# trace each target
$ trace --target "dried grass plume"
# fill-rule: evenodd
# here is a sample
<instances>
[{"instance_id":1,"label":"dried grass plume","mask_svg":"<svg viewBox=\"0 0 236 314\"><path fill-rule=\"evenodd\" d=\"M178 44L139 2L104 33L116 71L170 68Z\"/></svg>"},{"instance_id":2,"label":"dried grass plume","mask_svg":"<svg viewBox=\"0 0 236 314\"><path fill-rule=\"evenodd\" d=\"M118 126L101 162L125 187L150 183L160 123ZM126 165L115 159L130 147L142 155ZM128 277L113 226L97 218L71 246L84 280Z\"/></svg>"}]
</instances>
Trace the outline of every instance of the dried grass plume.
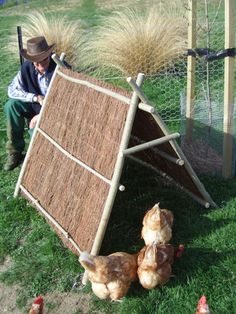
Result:
<instances>
[{"instance_id":1,"label":"dried grass plume","mask_svg":"<svg viewBox=\"0 0 236 314\"><path fill-rule=\"evenodd\" d=\"M78 21L67 21L65 17L57 16L47 16L43 13L39 11L34 11L26 15L25 21L22 24L23 46L26 47L26 41L32 37L41 36L45 37L49 45L55 42L55 48L54 50L59 56L63 51L66 55L66 60L72 65L76 65L76 59L78 56L82 42L83 35L82 34L82 27ZM9 45L9 49L17 54L18 48L15 37L11 39Z\"/></svg>"},{"instance_id":2,"label":"dried grass plume","mask_svg":"<svg viewBox=\"0 0 236 314\"><path fill-rule=\"evenodd\" d=\"M124 75L135 75L140 72L147 74L155 74L169 64L169 63L183 55L187 47L187 21L183 15L181 10L171 7L171 3L169 3L169 11L162 7L157 7L149 8L146 12L129 9L116 12L105 20L102 25L95 30L87 42L82 54L84 65L87 67L106 69L112 69Z\"/></svg>"}]
</instances>

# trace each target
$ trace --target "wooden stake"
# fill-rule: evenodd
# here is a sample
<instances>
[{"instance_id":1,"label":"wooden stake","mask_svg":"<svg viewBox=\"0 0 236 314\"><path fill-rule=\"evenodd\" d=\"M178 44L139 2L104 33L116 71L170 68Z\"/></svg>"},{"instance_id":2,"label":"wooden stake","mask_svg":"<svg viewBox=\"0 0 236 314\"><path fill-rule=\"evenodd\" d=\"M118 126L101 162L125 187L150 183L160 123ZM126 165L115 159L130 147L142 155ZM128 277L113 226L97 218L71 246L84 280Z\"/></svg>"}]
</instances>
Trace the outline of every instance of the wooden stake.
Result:
<instances>
[{"instance_id":1,"label":"wooden stake","mask_svg":"<svg viewBox=\"0 0 236 314\"><path fill-rule=\"evenodd\" d=\"M226 57L225 60L224 88L224 115L223 130L224 134L223 143L223 163L222 174L225 179L230 179L233 175L233 127L233 120L234 98L234 69L235 57ZM234 17L234 10L235 0L225 0L225 49L231 48L235 47L235 40Z\"/></svg>"},{"instance_id":2,"label":"wooden stake","mask_svg":"<svg viewBox=\"0 0 236 314\"><path fill-rule=\"evenodd\" d=\"M193 140L192 139L193 125L194 113L194 109L195 87L195 74L196 62L196 58L195 56L191 56L189 55L187 59L187 84L186 107L186 139L189 141ZM192 50L196 48L196 0L188 0L189 9L188 22L188 49Z\"/></svg>"}]
</instances>

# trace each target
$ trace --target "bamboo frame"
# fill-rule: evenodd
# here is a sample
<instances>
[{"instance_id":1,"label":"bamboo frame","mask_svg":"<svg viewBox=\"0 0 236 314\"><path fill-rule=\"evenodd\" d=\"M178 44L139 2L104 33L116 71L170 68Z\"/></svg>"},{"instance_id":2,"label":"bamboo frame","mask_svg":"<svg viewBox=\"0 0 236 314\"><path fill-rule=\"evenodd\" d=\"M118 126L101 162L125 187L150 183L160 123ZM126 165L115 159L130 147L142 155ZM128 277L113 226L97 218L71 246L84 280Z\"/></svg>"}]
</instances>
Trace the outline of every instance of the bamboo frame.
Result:
<instances>
[{"instance_id":1,"label":"bamboo frame","mask_svg":"<svg viewBox=\"0 0 236 314\"><path fill-rule=\"evenodd\" d=\"M167 135L163 137L150 141L145 143L134 146L130 148L126 149L123 151L123 155L127 155L135 153L152 147L158 145L165 143L173 139L179 138L180 136L180 134L178 133L172 133L174 134Z\"/></svg>"},{"instance_id":2,"label":"bamboo frame","mask_svg":"<svg viewBox=\"0 0 236 314\"><path fill-rule=\"evenodd\" d=\"M205 188L198 178L195 172L192 168L190 164L182 151L176 141L172 139L172 140L168 141L176 153L178 157L184 161L184 166L195 184L205 200L210 203L213 207L216 207L216 205L208 193L205 189ZM164 122L156 112L152 115L153 117L161 129L165 136L169 135L170 133L167 127ZM132 87L135 91L141 100L151 106L150 102L142 91L132 79L130 83Z\"/></svg>"},{"instance_id":3,"label":"bamboo frame","mask_svg":"<svg viewBox=\"0 0 236 314\"><path fill-rule=\"evenodd\" d=\"M196 61L196 57L194 56L189 55L187 58L187 84L186 107L186 136L187 140L191 140L192 138L193 127L194 109L195 87L195 77ZM189 11L188 18L188 49L195 49L196 47L196 17L197 1L195 0L188 0Z\"/></svg>"},{"instance_id":4,"label":"bamboo frame","mask_svg":"<svg viewBox=\"0 0 236 314\"><path fill-rule=\"evenodd\" d=\"M223 163L222 174L225 179L230 179L233 175L233 126L234 122L233 120L234 98L234 69L235 57L225 57L224 92L224 115L223 130L224 134L223 141ZM235 35L234 22L235 0L225 0L225 49L231 48L235 46Z\"/></svg>"},{"instance_id":5,"label":"bamboo frame","mask_svg":"<svg viewBox=\"0 0 236 314\"><path fill-rule=\"evenodd\" d=\"M45 105L47 102L48 96L53 82L59 67L58 64L57 64L48 88L47 93L44 100L44 104L41 109L40 112L39 117L36 124L28 149L23 163L21 169L17 182L14 193L14 197L17 197L19 193L21 183L25 169L29 159L33 143L37 132L38 128L42 115L43 111L44 111ZM61 63L64 59L65 55L63 52L60 57L60 61Z\"/></svg>"}]
</instances>

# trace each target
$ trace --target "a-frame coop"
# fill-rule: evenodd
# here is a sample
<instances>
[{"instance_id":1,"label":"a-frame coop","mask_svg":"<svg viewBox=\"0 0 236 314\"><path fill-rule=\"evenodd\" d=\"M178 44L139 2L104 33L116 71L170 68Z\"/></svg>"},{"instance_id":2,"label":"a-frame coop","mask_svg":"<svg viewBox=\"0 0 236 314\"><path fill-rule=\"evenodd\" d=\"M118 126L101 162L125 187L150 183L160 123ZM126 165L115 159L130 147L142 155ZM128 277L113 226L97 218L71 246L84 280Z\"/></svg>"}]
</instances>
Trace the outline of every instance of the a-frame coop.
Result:
<instances>
[{"instance_id":1,"label":"a-frame coop","mask_svg":"<svg viewBox=\"0 0 236 314\"><path fill-rule=\"evenodd\" d=\"M140 89L144 76L140 74L135 82L131 78L127 80L134 90L131 94L105 83L64 68L62 62L54 55L57 66L44 104L19 177L15 192L15 197L20 193L32 202L37 209L47 218L67 245L78 253L85 250L95 255L99 252L111 211L118 189L125 189L119 184L125 158L129 156L145 165L149 166L173 180L197 201L206 207L215 205L191 167L175 140L179 136L178 132L170 135L165 125Z\"/></svg>"}]
</instances>

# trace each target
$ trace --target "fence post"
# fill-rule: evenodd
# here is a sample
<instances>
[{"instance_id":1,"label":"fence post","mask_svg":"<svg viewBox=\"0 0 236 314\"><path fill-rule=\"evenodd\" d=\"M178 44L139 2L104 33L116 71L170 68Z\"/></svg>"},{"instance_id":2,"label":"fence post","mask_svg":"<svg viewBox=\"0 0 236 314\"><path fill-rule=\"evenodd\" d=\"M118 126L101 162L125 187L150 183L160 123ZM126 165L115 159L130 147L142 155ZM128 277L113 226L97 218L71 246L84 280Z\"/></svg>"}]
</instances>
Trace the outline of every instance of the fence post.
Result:
<instances>
[{"instance_id":1,"label":"fence post","mask_svg":"<svg viewBox=\"0 0 236 314\"><path fill-rule=\"evenodd\" d=\"M19 52L20 64L22 65L24 61L24 60L20 52L21 52L22 47L23 49L22 38L22 33L21 26L17 26L18 43Z\"/></svg>"},{"instance_id":2,"label":"fence post","mask_svg":"<svg viewBox=\"0 0 236 314\"><path fill-rule=\"evenodd\" d=\"M223 130L224 134L223 141L223 161L222 174L225 179L228 179L233 176L233 122L234 94L234 57L225 57L224 74L224 115ZM225 0L225 49L231 48L235 48L235 41L234 18L234 0Z\"/></svg>"},{"instance_id":3,"label":"fence post","mask_svg":"<svg viewBox=\"0 0 236 314\"><path fill-rule=\"evenodd\" d=\"M188 55L187 60L187 84L186 107L186 137L187 141L192 139L193 124L194 109L195 87L195 75L196 61L196 57L191 55ZM188 18L188 49L194 50L196 47L196 0L188 0L188 11L189 9Z\"/></svg>"}]
</instances>

